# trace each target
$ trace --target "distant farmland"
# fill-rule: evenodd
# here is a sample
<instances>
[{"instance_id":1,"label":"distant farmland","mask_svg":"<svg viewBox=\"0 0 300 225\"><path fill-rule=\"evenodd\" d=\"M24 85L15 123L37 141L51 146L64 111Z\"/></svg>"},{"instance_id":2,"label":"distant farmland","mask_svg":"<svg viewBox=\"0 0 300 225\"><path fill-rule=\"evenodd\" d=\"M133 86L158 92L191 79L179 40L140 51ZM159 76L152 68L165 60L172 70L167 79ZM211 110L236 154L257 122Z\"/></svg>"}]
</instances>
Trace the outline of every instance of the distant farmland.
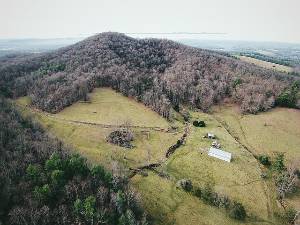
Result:
<instances>
[{"instance_id":1,"label":"distant farmland","mask_svg":"<svg viewBox=\"0 0 300 225\"><path fill-rule=\"evenodd\" d=\"M239 59L246 62L251 63L264 68L271 69L282 72L284 72L288 73L293 71L293 68L288 66L281 65L274 63L269 62L261 60L246 56L238 56Z\"/></svg>"}]
</instances>

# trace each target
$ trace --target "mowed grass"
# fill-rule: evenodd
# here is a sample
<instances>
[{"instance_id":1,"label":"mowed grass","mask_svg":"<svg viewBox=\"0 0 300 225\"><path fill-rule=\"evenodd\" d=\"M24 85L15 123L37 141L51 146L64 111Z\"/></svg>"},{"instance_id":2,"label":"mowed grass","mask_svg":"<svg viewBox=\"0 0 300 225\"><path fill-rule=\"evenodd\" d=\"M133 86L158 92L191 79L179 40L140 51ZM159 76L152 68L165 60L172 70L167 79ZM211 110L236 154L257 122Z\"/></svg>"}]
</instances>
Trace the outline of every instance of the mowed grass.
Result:
<instances>
[{"instance_id":1,"label":"mowed grass","mask_svg":"<svg viewBox=\"0 0 300 225\"><path fill-rule=\"evenodd\" d=\"M264 113L260 113L257 115L241 115L237 107L233 105L226 105L228 106L217 107L214 109L216 117L224 123L235 137L257 155L267 154L273 158L277 152L285 153L286 165L292 163L299 167L300 151L300 110L284 108L276 108ZM298 192L288 197L288 202L297 209L300 210L300 194Z\"/></svg>"},{"instance_id":2,"label":"mowed grass","mask_svg":"<svg viewBox=\"0 0 300 225\"><path fill-rule=\"evenodd\" d=\"M136 126L159 127L168 127L169 125L167 121L156 113L142 104L139 103L134 100L124 96L120 94L109 88L96 88L90 95L90 99L91 103L78 102L66 108L56 115L57 117L65 119L74 120L80 119L80 121L104 124L115 125L120 125L128 122L132 125Z\"/></svg>"},{"instance_id":3,"label":"mowed grass","mask_svg":"<svg viewBox=\"0 0 300 225\"><path fill-rule=\"evenodd\" d=\"M269 62L257 59L251 57L243 56L238 56L240 60L250 63L252 63L258 66L263 67L269 69L278 70L276 71L284 72L289 73L287 72L291 72L294 70L291 67L282 65Z\"/></svg>"},{"instance_id":4,"label":"mowed grass","mask_svg":"<svg viewBox=\"0 0 300 225\"><path fill-rule=\"evenodd\" d=\"M241 224L242 222L230 219L225 210L210 206L190 194L176 188L176 180L183 178L190 178L195 186L202 186L209 184L213 186L216 192L229 196L232 200L236 200L244 204L249 215L245 224L265 224L270 223L277 224L273 217L275 206L274 196L260 178L260 170L257 162L252 155L241 146L234 139L214 117L216 116L198 112L192 112L193 118L199 118L205 120L208 126L204 128L192 128L186 144L178 149L159 169L169 174L171 179L162 178L150 171L146 177L137 175L130 181L141 195L144 206L154 220L154 224L165 225L172 224L187 225L228 225ZM25 114L34 115L46 129L69 145L74 146L73 150L83 155L93 164L103 164L110 170L113 161L119 162L124 168L135 167L149 163L165 160L165 153L168 147L174 144L182 134L182 127L178 133L167 133L149 129L149 137L141 132L145 128L132 128L135 135L134 148L129 150L107 143L104 138L114 129L71 122L70 120L92 122L104 124L113 124L120 125L118 121L127 120L130 115L132 124L139 126L141 125L129 111L144 114L143 126L154 126L152 122L156 120L156 127L167 127L171 124L144 106L120 95L109 89L98 89L91 94L91 103L78 103L57 114L51 115L33 110L28 107L23 107ZM233 161L229 163L209 157L205 151L211 144L210 140L201 138L207 132L215 133L224 150L233 153ZM17 103L22 106L28 105L31 101L26 97L18 99ZM105 100L114 99L109 107L109 111L103 108L106 104ZM98 115L90 120L89 113ZM111 111L111 115L100 115ZM85 107L91 108L86 111Z\"/></svg>"}]
</instances>

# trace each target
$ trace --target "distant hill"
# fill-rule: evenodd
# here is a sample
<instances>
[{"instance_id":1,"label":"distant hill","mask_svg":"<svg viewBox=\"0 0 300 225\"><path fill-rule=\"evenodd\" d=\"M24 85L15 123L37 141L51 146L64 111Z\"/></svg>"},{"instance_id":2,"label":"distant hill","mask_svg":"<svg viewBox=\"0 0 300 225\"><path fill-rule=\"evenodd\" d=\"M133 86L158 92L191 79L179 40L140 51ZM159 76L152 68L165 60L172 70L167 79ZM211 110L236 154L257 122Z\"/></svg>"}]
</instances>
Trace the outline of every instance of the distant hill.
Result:
<instances>
[{"instance_id":1,"label":"distant hill","mask_svg":"<svg viewBox=\"0 0 300 225\"><path fill-rule=\"evenodd\" d=\"M240 105L242 111L252 113L267 110L277 104L290 107L299 107L299 78L255 66L217 52L190 47L169 40L151 39L135 39L119 33L108 32L96 35L70 46L48 53L26 56L4 58L0 59L0 89L6 96L13 97L28 95L32 96L32 104L40 109L54 113L79 100L87 100L87 93L91 92L95 87L108 86L143 103L165 117L169 119L171 108L180 111L182 106L191 106L207 111L211 106L229 98ZM291 99L291 103L285 101Z\"/></svg>"}]
</instances>

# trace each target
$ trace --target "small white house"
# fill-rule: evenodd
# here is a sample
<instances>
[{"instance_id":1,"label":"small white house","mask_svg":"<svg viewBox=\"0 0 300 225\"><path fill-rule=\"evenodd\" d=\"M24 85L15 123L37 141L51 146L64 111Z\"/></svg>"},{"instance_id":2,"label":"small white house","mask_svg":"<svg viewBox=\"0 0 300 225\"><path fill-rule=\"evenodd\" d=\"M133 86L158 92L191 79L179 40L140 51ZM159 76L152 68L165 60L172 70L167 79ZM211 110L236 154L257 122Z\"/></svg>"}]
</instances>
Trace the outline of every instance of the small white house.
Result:
<instances>
[{"instance_id":1,"label":"small white house","mask_svg":"<svg viewBox=\"0 0 300 225\"><path fill-rule=\"evenodd\" d=\"M231 153L225 151L212 147L209 150L208 155L222 160L229 162L231 161L232 155Z\"/></svg>"}]
</instances>

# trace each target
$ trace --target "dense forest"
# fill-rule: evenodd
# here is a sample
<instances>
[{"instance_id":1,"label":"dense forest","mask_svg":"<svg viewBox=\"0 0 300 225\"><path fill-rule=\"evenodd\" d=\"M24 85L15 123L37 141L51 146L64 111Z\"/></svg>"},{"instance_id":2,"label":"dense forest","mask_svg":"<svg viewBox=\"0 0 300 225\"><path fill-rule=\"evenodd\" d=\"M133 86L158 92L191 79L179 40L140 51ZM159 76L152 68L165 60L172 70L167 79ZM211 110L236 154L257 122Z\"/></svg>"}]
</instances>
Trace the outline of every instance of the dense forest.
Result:
<instances>
[{"instance_id":1,"label":"dense forest","mask_svg":"<svg viewBox=\"0 0 300 225\"><path fill-rule=\"evenodd\" d=\"M92 91L95 87L108 86L147 105L166 118L170 118L170 111L173 107L177 112L184 106L196 107L206 111L213 105L227 98L239 104L242 112L247 113L254 113L267 110L277 105L300 108L299 93L299 77L288 75L254 66L212 51L189 47L169 40L149 39L134 39L122 34L109 32L96 35L74 45L47 54L6 58L0 59L0 90L8 97L15 97L27 95L32 96L32 104L39 109L54 113L79 100L88 100L87 94ZM292 102L284 102L291 96Z\"/></svg>"},{"instance_id":2,"label":"dense forest","mask_svg":"<svg viewBox=\"0 0 300 225\"><path fill-rule=\"evenodd\" d=\"M6 100L0 97L0 224L23 225L82 224L90 225L103 224L136 225L147 224L146 217L140 205L138 195L127 185L127 179L118 172L110 172L99 166L89 166L84 158L77 155L72 155L69 150L64 147L60 141L48 136L38 124L29 118L23 118L16 108Z\"/></svg>"}]
</instances>

